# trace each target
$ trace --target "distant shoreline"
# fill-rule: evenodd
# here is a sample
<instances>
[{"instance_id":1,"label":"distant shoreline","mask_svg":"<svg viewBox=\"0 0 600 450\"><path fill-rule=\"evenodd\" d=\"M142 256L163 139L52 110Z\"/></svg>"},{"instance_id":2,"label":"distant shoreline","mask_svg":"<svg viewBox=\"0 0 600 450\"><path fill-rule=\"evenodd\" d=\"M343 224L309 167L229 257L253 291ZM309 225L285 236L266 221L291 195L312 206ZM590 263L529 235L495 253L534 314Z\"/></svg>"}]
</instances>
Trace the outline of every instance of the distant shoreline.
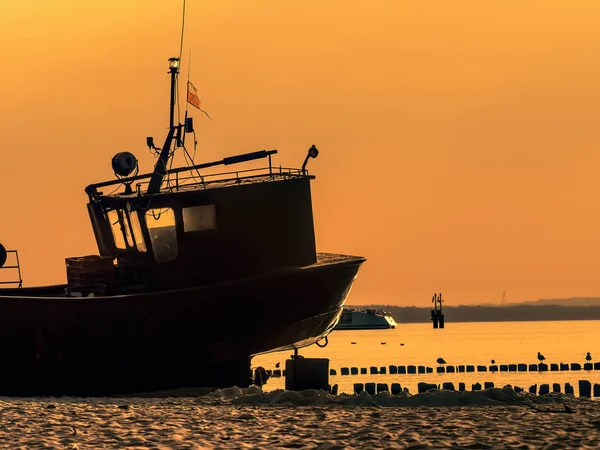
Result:
<instances>
[{"instance_id":1,"label":"distant shoreline","mask_svg":"<svg viewBox=\"0 0 600 450\"><path fill-rule=\"evenodd\" d=\"M527 321L557 321L580 320L600 320L600 306L578 306L544 305L535 306L531 305L513 305L509 306L444 306L443 311L446 322L504 322ZM412 306L406 307L386 305L368 305L369 308L383 309L391 314L397 323L426 323L431 322L431 307L416 307Z\"/></svg>"}]
</instances>

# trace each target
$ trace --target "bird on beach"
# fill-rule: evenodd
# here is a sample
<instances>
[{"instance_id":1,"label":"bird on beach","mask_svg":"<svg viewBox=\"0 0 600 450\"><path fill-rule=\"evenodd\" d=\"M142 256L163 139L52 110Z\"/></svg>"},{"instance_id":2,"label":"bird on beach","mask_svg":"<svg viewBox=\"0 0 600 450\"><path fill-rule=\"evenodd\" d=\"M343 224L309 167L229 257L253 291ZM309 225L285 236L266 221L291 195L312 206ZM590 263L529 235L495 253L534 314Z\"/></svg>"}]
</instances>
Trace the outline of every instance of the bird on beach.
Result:
<instances>
[{"instance_id":1,"label":"bird on beach","mask_svg":"<svg viewBox=\"0 0 600 450\"><path fill-rule=\"evenodd\" d=\"M592 358L590 352L587 352L586 358L585 358L587 362L591 362Z\"/></svg>"},{"instance_id":2,"label":"bird on beach","mask_svg":"<svg viewBox=\"0 0 600 450\"><path fill-rule=\"evenodd\" d=\"M446 363L446 361L442 358L441 357L437 359L437 363L441 365L447 364Z\"/></svg>"},{"instance_id":3,"label":"bird on beach","mask_svg":"<svg viewBox=\"0 0 600 450\"><path fill-rule=\"evenodd\" d=\"M495 360L493 358L491 361L491 364L495 364Z\"/></svg>"},{"instance_id":4,"label":"bird on beach","mask_svg":"<svg viewBox=\"0 0 600 450\"><path fill-rule=\"evenodd\" d=\"M574 412L566 403L564 404L563 404L566 413L572 413Z\"/></svg>"},{"instance_id":5,"label":"bird on beach","mask_svg":"<svg viewBox=\"0 0 600 450\"><path fill-rule=\"evenodd\" d=\"M539 361L541 362L545 360L546 359L539 351L537 356Z\"/></svg>"},{"instance_id":6,"label":"bird on beach","mask_svg":"<svg viewBox=\"0 0 600 450\"><path fill-rule=\"evenodd\" d=\"M277 368L281 367L280 366L280 362L277 362L275 366Z\"/></svg>"}]
</instances>

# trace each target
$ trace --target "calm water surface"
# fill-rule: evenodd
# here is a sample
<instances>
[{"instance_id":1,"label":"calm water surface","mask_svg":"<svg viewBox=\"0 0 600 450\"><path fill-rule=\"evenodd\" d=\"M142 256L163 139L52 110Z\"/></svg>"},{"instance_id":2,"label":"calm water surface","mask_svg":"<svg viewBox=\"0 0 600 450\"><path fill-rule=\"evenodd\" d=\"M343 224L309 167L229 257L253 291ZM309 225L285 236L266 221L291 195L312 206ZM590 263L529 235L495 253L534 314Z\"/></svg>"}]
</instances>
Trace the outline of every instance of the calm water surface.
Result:
<instances>
[{"instance_id":1,"label":"calm water surface","mask_svg":"<svg viewBox=\"0 0 600 450\"><path fill-rule=\"evenodd\" d=\"M465 382L469 390L472 383L490 381L501 387L510 384L527 388L532 384L555 383L572 383L577 396L577 381L583 379L600 384L600 371L520 372L388 375L365 375L341 376L339 368L344 367L360 367L399 365L422 365L436 368L438 356L444 358L449 365L485 365L489 367L493 358L496 364L537 364L537 351L541 352L546 358L546 363L584 363L587 351L600 362L600 321L540 321L532 322L448 323L444 329L433 329L431 324L399 324L394 330L345 330L332 332L329 337L329 344L324 348L313 346L299 351L304 357L330 358L330 368L336 369L338 375L330 377L330 384L338 384L340 392L353 392L353 383L370 381L388 383L397 382L415 393L419 381L439 384L445 382ZM288 351L257 356L252 360L252 367L262 366L273 370L278 361L282 369L292 352ZM283 388L285 384L284 378L271 378L264 390Z\"/></svg>"}]
</instances>

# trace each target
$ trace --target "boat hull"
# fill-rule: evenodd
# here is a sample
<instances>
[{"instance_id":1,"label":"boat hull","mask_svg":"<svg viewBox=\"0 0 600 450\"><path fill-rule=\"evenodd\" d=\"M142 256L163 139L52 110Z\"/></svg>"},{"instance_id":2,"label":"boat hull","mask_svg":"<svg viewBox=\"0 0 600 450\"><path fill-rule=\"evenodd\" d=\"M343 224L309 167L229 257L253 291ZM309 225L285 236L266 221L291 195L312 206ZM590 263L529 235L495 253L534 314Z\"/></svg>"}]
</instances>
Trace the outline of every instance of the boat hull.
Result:
<instances>
[{"instance_id":1,"label":"boat hull","mask_svg":"<svg viewBox=\"0 0 600 450\"><path fill-rule=\"evenodd\" d=\"M313 344L329 334L339 319L346 298L364 258L319 253L318 262L310 266L286 269L218 284L153 293L87 298L35 296L44 290L25 289L18 292L31 295L14 295L15 291L0 290L0 395L20 396L53 395L101 396L200 386L205 387L247 386L250 381L250 360L253 355L280 350L299 348Z\"/></svg>"}]
</instances>

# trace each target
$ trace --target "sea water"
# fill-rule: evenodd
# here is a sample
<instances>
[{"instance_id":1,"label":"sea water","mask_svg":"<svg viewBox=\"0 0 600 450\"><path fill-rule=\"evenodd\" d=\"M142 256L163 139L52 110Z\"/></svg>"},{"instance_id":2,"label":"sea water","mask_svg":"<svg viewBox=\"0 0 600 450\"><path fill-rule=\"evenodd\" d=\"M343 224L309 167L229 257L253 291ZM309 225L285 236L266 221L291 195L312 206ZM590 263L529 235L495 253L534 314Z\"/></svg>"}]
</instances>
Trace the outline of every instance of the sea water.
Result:
<instances>
[{"instance_id":1,"label":"sea water","mask_svg":"<svg viewBox=\"0 0 600 450\"><path fill-rule=\"evenodd\" d=\"M339 392L353 393L353 383L399 383L416 394L418 382L438 384L452 381L457 388L459 382L464 382L469 390L474 383L493 382L495 386L511 385L526 388L533 385L560 383L563 393L565 382L573 385L577 396L578 380L589 380L592 384L600 382L600 371L550 371L550 364L579 363L583 369L587 352L591 352L592 362L600 360L600 321L538 321L525 322L446 323L444 329L433 329L432 323L398 324L396 329L380 330L335 330L329 335L327 347L321 348L315 345L299 351L301 356L330 359L330 367L338 374L330 377L330 385L338 384ZM549 371L543 372L505 372L489 373L489 365L523 364L538 364L538 351L544 356ZM292 351L286 351L256 356L251 363L254 368L259 366L273 370L279 361L282 370ZM488 372L456 373L437 373L437 358L443 358L448 366L469 365L488 367ZM402 366L410 365L432 367L434 374L389 374L389 365ZM269 378L264 390L284 388L286 381L282 378ZM339 372L342 367L359 369L359 375L342 376ZM371 366L379 368L386 367L386 374L370 375ZM368 375L360 375L360 368L367 368Z\"/></svg>"},{"instance_id":2,"label":"sea water","mask_svg":"<svg viewBox=\"0 0 600 450\"><path fill-rule=\"evenodd\" d=\"M212 392L191 389L122 398L0 398L0 448L115 448L124 446L136 448L367 448L600 448L600 401L552 393L546 396L518 395L506 384L523 386L569 382L576 387L579 378L600 384L600 371L524 372L340 376L340 367L386 367L391 364L437 367L436 358L443 357L449 365L491 365L492 358L496 364L537 364L537 353L541 352L549 363L583 363L587 352L600 359L597 321L465 323L447 323L445 329L433 330L430 324L399 324L396 330L362 331L333 331L325 348L313 346L299 351L302 356L329 358L338 375L330 377L331 384L338 384L340 395L334 396L322 391L291 392L282 390L284 378L270 378L263 391L255 387L241 389L233 387ZM497 388L474 392L434 391L415 395L418 381L440 384L446 381L468 383L492 381ZM397 382L410 390L395 397L386 392L372 396L351 394L353 383L369 381L387 383ZM254 357L253 365L273 370L279 361L282 370L291 351Z\"/></svg>"}]
</instances>

